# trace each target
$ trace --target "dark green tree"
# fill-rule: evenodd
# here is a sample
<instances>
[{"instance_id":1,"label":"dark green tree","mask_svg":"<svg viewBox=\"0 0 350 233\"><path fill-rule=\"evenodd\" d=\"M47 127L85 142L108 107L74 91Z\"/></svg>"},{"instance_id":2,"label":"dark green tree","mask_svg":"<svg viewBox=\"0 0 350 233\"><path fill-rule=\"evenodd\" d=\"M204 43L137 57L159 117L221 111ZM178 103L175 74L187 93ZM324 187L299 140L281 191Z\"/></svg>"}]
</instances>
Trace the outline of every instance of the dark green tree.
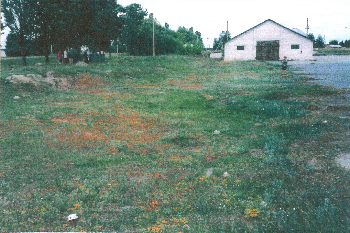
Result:
<instances>
[{"instance_id":1,"label":"dark green tree","mask_svg":"<svg viewBox=\"0 0 350 233\"><path fill-rule=\"evenodd\" d=\"M90 0L92 1L89 5L89 10L91 11L90 16L92 18L92 22L86 30L88 31L87 40L84 45L86 45L94 50L103 51L110 47L112 41L117 38L119 33L122 26L122 23L117 14L122 11L120 6L118 6L115 0L106 0L100 1Z\"/></svg>"},{"instance_id":2,"label":"dark green tree","mask_svg":"<svg viewBox=\"0 0 350 233\"><path fill-rule=\"evenodd\" d=\"M307 38L313 41L315 41L315 38L313 34L311 33L307 35Z\"/></svg>"},{"instance_id":3,"label":"dark green tree","mask_svg":"<svg viewBox=\"0 0 350 233\"><path fill-rule=\"evenodd\" d=\"M27 52L26 48L27 44L34 36L34 17L35 13L36 1L32 0L2 0L1 5L1 11L4 15L5 19L5 27L7 26L15 36L14 39L16 39L19 47L20 47L21 55L23 59L23 65L26 66L26 60Z\"/></svg>"},{"instance_id":4,"label":"dark green tree","mask_svg":"<svg viewBox=\"0 0 350 233\"><path fill-rule=\"evenodd\" d=\"M6 48L5 53L6 51L6 56L11 57L17 57L22 56L21 46L19 44L19 40L18 35L11 32L7 35L6 42ZM25 47L25 52L27 56L34 55L41 55L45 53L42 49L42 47L38 46L37 45L33 39L27 39L25 42L26 46Z\"/></svg>"},{"instance_id":5,"label":"dark green tree","mask_svg":"<svg viewBox=\"0 0 350 233\"><path fill-rule=\"evenodd\" d=\"M176 33L177 33L177 37L178 43L177 53L185 55L193 55L200 54L203 49L203 41L201 37L201 33L197 31L195 34L194 31L192 27L189 29L184 28L186 27L179 27Z\"/></svg>"},{"instance_id":6,"label":"dark green tree","mask_svg":"<svg viewBox=\"0 0 350 233\"><path fill-rule=\"evenodd\" d=\"M220 38L215 38L214 40L213 49L216 50L221 50L223 49L225 44L231 39L231 35L230 32L224 31L222 31L222 32L219 37Z\"/></svg>"},{"instance_id":7,"label":"dark green tree","mask_svg":"<svg viewBox=\"0 0 350 233\"><path fill-rule=\"evenodd\" d=\"M50 47L52 44L52 38L55 32L57 25L58 21L55 21L55 17L51 17L57 13L60 9L59 1L55 0L36 0L35 13L33 17L34 29L35 36L34 41L37 48L42 51L47 65L49 63Z\"/></svg>"},{"instance_id":8,"label":"dark green tree","mask_svg":"<svg viewBox=\"0 0 350 233\"><path fill-rule=\"evenodd\" d=\"M322 36L320 35L318 35L317 39L315 41L315 48L324 48L325 46L325 44Z\"/></svg>"},{"instance_id":9,"label":"dark green tree","mask_svg":"<svg viewBox=\"0 0 350 233\"><path fill-rule=\"evenodd\" d=\"M140 29L139 29L142 24L143 21L148 14L139 4L131 4L125 8L125 12L121 17L123 21L123 24L120 36L120 42L126 46L126 49L130 54L135 55L139 55L142 42L140 40Z\"/></svg>"},{"instance_id":10,"label":"dark green tree","mask_svg":"<svg viewBox=\"0 0 350 233\"><path fill-rule=\"evenodd\" d=\"M336 40L332 40L328 43L331 45L338 45L338 41Z\"/></svg>"},{"instance_id":11,"label":"dark green tree","mask_svg":"<svg viewBox=\"0 0 350 233\"><path fill-rule=\"evenodd\" d=\"M345 47L349 48L350 46L350 40L347 40L339 42L339 45L343 46L341 47Z\"/></svg>"},{"instance_id":12,"label":"dark green tree","mask_svg":"<svg viewBox=\"0 0 350 233\"><path fill-rule=\"evenodd\" d=\"M313 48L316 48L316 45L315 36L311 33L307 35L307 38L313 41Z\"/></svg>"},{"instance_id":13,"label":"dark green tree","mask_svg":"<svg viewBox=\"0 0 350 233\"><path fill-rule=\"evenodd\" d=\"M162 26L155 20L154 24L155 36L155 53L158 55L163 54L167 54L176 53L176 49L178 44L178 42L176 38L177 36L176 32L173 31L168 28ZM139 29L139 46L138 50L139 55L153 55L153 17L149 17L148 19L144 19Z\"/></svg>"}]
</instances>

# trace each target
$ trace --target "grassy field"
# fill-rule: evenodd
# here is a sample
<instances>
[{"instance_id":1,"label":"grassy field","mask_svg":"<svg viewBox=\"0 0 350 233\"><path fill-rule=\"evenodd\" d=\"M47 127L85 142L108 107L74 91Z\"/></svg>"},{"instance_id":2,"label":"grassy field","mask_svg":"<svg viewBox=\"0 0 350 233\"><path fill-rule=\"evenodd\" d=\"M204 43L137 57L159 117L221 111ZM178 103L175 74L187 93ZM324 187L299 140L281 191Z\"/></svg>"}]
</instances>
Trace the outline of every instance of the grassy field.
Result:
<instances>
[{"instance_id":1,"label":"grassy field","mask_svg":"<svg viewBox=\"0 0 350 233\"><path fill-rule=\"evenodd\" d=\"M338 49L333 48L327 49L329 48L325 48L323 49L314 49L313 57L314 56L321 56L338 55L350 55L350 48L336 48Z\"/></svg>"},{"instance_id":2,"label":"grassy field","mask_svg":"<svg viewBox=\"0 0 350 233\"><path fill-rule=\"evenodd\" d=\"M339 118L339 108L327 108L320 99L339 92L333 89L308 83L289 72L288 76L281 76L280 66L256 61L233 62L229 63L197 57L175 56L137 57L115 55L104 63L95 63L85 67L56 64L56 59L51 58L51 64L38 66L37 62L44 62L44 58L29 58L27 67L22 67L20 58L1 60L0 179L0 231L66 231L173 232L350 232L349 172L337 166L333 157L340 151L349 151L349 143L344 141L343 133L349 131L350 119L345 117ZM43 83L9 83L5 78L16 74L38 74L55 78L55 86ZM79 215L75 221L66 221L70 213Z\"/></svg>"}]
</instances>

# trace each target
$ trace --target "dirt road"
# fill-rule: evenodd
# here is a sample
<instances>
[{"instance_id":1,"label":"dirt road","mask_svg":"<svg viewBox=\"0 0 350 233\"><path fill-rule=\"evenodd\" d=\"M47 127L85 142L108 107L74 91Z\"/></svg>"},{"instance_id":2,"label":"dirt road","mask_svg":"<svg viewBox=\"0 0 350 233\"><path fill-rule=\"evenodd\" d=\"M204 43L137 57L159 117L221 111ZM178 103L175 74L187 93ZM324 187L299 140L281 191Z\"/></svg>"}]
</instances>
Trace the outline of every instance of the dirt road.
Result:
<instances>
[{"instance_id":1,"label":"dirt road","mask_svg":"<svg viewBox=\"0 0 350 233\"><path fill-rule=\"evenodd\" d=\"M312 82L316 82L322 85L332 86L336 88L346 89L350 90L350 56L316 56L313 61L289 61L288 64L292 69L296 69L298 73L306 74L310 77L316 79Z\"/></svg>"},{"instance_id":2,"label":"dirt road","mask_svg":"<svg viewBox=\"0 0 350 233\"><path fill-rule=\"evenodd\" d=\"M345 109L348 109L347 106L350 106L350 56L321 56L316 58L312 61L289 61L288 64L294 73L305 75L313 79L309 82L314 82L319 84L328 86L332 86L336 88L344 90L344 93L338 94L333 95L322 98L323 104L331 106L336 106L344 109L344 111L339 111L339 118L350 118L350 112ZM346 151L343 151L338 154L336 161L342 166L350 169L350 152ZM350 132L345 132L341 138L337 143L346 143L350 141Z\"/></svg>"}]
</instances>

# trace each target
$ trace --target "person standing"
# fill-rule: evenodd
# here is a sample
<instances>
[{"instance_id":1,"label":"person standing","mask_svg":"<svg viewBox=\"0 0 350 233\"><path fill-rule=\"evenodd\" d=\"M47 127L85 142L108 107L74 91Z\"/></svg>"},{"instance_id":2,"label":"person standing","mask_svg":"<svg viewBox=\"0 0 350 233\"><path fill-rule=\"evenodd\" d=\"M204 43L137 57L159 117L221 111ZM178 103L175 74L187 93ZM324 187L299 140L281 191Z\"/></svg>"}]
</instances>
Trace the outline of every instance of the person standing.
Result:
<instances>
[{"instance_id":1,"label":"person standing","mask_svg":"<svg viewBox=\"0 0 350 233\"><path fill-rule=\"evenodd\" d=\"M66 48L64 51L64 61L63 59L65 65L66 64L68 63L68 53Z\"/></svg>"},{"instance_id":2,"label":"person standing","mask_svg":"<svg viewBox=\"0 0 350 233\"><path fill-rule=\"evenodd\" d=\"M62 54L60 50L58 53L57 59L58 57L58 63L61 64L62 62Z\"/></svg>"},{"instance_id":3,"label":"person standing","mask_svg":"<svg viewBox=\"0 0 350 233\"><path fill-rule=\"evenodd\" d=\"M287 58L285 55L284 58L282 61L282 75L286 75L287 73L286 74L287 66L287 62L288 64Z\"/></svg>"}]
</instances>

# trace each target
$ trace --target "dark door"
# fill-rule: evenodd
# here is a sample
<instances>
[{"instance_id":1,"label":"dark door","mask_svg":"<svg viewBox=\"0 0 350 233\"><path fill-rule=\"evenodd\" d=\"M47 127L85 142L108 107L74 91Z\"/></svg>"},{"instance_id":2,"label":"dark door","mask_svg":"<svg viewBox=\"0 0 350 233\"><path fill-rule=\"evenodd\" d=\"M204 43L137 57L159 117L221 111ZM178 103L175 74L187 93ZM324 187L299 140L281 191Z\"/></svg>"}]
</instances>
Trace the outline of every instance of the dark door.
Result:
<instances>
[{"instance_id":1,"label":"dark door","mask_svg":"<svg viewBox=\"0 0 350 233\"><path fill-rule=\"evenodd\" d=\"M273 41L259 41L257 42L256 53L256 60L269 60L267 61L274 60L279 60L279 41L277 40Z\"/></svg>"}]
</instances>

